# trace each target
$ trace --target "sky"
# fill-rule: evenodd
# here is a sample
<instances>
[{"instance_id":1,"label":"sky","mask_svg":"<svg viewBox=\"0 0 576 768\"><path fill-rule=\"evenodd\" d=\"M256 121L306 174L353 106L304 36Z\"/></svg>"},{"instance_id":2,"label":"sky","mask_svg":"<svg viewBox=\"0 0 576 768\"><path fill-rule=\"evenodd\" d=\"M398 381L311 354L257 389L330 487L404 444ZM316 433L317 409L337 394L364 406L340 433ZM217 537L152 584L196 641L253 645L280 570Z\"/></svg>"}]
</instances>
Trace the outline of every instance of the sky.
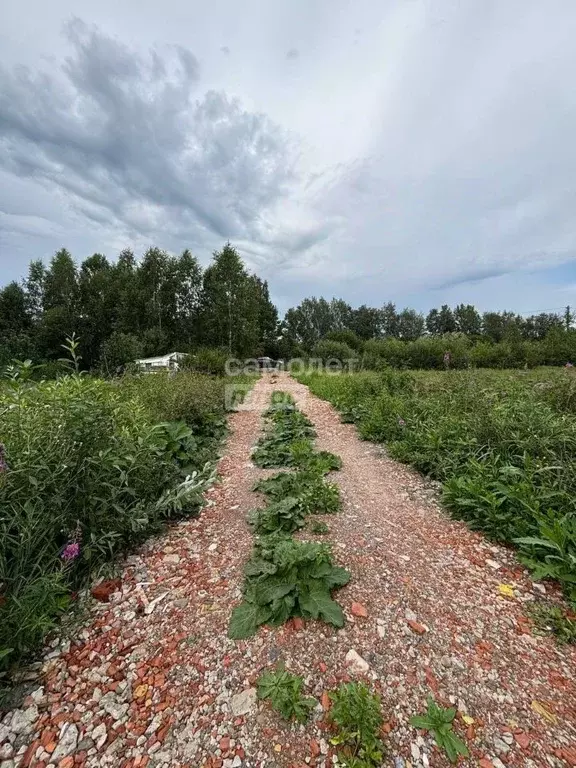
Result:
<instances>
[{"instance_id":1,"label":"sky","mask_svg":"<svg viewBox=\"0 0 576 768\"><path fill-rule=\"evenodd\" d=\"M440 304L474 303L482 310L509 309L525 314L576 305L576 5L574 0L215 0L98 0L21 0L0 5L0 284L23 277L32 258L48 261L58 248L67 247L79 262L96 251L114 259L122 248L131 246L139 256L152 244L177 254L188 246L203 264L229 239L250 268L269 281L272 295L282 311L307 296L342 297L354 305L379 306L388 301L425 311Z\"/></svg>"}]
</instances>

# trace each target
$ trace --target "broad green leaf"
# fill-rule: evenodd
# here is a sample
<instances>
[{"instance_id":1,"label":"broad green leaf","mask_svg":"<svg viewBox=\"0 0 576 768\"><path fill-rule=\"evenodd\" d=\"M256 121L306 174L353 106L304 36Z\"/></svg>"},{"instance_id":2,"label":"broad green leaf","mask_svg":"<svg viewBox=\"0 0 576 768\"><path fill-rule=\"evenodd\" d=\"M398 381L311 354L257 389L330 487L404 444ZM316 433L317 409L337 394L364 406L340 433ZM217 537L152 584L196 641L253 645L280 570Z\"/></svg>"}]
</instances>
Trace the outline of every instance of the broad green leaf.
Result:
<instances>
[{"instance_id":1,"label":"broad green leaf","mask_svg":"<svg viewBox=\"0 0 576 768\"><path fill-rule=\"evenodd\" d=\"M341 608L330 596L328 590L320 585L313 585L307 593L300 595L299 602L302 611L314 619L321 618L337 627L342 627L344 624L344 615Z\"/></svg>"},{"instance_id":2,"label":"broad green leaf","mask_svg":"<svg viewBox=\"0 0 576 768\"><path fill-rule=\"evenodd\" d=\"M254 586L253 594L255 601L261 606L266 605L287 595L295 588L295 584L285 581L279 577L271 577Z\"/></svg>"},{"instance_id":3,"label":"broad green leaf","mask_svg":"<svg viewBox=\"0 0 576 768\"><path fill-rule=\"evenodd\" d=\"M242 639L250 637L256 633L257 627L267 621L270 616L270 611L256 604L247 602L243 602L233 610L230 622L228 633L229 637L233 639Z\"/></svg>"}]
</instances>

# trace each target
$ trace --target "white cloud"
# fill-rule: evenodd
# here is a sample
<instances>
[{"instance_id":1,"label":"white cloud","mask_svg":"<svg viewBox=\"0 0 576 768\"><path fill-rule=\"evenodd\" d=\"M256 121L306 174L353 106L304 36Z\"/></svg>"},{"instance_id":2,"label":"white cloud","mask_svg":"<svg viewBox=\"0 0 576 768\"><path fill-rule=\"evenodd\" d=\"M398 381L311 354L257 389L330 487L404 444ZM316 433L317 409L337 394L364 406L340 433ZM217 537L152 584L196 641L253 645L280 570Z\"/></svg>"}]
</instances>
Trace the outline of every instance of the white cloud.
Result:
<instances>
[{"instance_id":1,"label":"white cloud","mask_svg":"<svg viewBox=\"0 0 576 768\"><path fill-rule=\"evenodd\" d=\"M4 25L4 65L0 73L0 163L10 187L26 189L15 211L11 193L0 187L0 246L7 279L24 271L12 266L62 245L79 245L79 256L123 244L157 244L175 250L189 245L204 258L226 238L232 239L287 303L310 293L342 294L363 303L410 296L473 295L478 302L492 300L494 282L513 274L518 291L510 296L510 307L519 306L534 291L529 273L572 260L576 256L575 175L576 102L570 97L575 66L576 7L571 0L551 0L546 4L519 0L474 2L410 0L344 2L293 0L270 4L254 0L239 5L223 0L193 8L179 0L166 0L161 9L150 0L134 5L103 0L96 10L88 0L56 0L43 26L34 14L15 11ZM78 20L68 26L67 49L56 42L56 32L72 11L98 24L98 30ZM25 33L36 35L39 45L22 48ZM34 50L54 51L51 60L40 61ZM14 69L23 56L30 70Z\"/></svg>"}]
</instances>

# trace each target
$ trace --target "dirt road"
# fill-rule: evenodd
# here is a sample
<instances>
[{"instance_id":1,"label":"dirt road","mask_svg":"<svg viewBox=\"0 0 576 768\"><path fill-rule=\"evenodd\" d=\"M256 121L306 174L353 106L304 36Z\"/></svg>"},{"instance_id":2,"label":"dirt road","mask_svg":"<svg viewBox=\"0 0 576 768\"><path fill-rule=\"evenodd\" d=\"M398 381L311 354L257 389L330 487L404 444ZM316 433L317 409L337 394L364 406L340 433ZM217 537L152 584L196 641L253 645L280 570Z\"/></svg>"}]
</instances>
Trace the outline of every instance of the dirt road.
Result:
<instances>
[{"instance_id":1,"label":"dirt road","mask_svg":"<svg viewBox=\"0 0 576 768\"><path fill-rule=\"evenodd\" d=\"M321 695L353 675L344 658L353 649L367 664L366 680L382 697L387 749L385 766L446 766L450 763L432 747L431 739L408 725L410 716L423 710L427 695L458 708L458 729L474 755L463 766L576 766L576 652L532 633L525 604L541 594L509 550L494 546L459 523L451 521L436 500L434 489L409 469L385 457L381 448L359 440L353 426L342 424L335 410L285 374L275 384L267 375L258 382L245 408L230 416L231 431L219 468L222 480L208 492L209 505L198 519L179 523L129 558L110 603L93 603L85 625L68 646L54 649L45 662L43 684L16 713L9 713L0 727L2 767L141 766L239 767L333 765ZM250 487L265 473L250 462L250 452L262 429L261 415L274 389L289 390L317 428L317 446L340 455L344 468L331 477L342 487L344 511L328 519L335 560L352 572L351 583L336 594L348 617L341 631L315 621L262 630L254 638L236 643L225 634L232 609L241 596L242 568L251 550L252 536L245 522L246 512L263 501ZM255 701L254 685L260 672L281 660L306 680L307 691L320 702L307 726L286 725L266 704ZM514 597L501 595L501 584L512 586Z\"/></svg>"}]
</instances>

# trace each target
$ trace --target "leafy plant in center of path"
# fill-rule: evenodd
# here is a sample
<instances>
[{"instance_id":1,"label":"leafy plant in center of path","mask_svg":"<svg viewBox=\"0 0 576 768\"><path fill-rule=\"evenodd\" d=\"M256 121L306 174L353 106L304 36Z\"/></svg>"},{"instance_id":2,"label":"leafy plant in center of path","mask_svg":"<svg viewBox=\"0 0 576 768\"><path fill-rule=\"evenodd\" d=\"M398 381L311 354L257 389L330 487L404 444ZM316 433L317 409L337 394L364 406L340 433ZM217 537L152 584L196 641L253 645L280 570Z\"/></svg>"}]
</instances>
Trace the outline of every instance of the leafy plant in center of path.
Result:
<instances>
[{"instance_id":1,"label":"leafy plant in center of path","mask_svg":"<svg viewBox=\"0 0 576 768\"><path fill-rule=\"evenodd\" d=\"M430 731L440 749L444 750L451 762L456 763L459 755L469 757L469 752L467 746L457 735L453 730L453 723L456 713L456 708L442 708L435 703L432 697L428 697L426 714L413 716L409 722L416 728Z\"/></svg>"},{"instance_id":2,"label":"leafy plant in center of path","mask_svg":"<svg viewBox=\"0 0 576 768\"><path fill-rule=\"evenodd\" d=\"M286 498L272 503L265 508L252 510L248 514L248 521L251 528L256 534L268 534L280 531L287 533L291 533L305 526L306 513L301 507L297 498L291 497Z\"/></svg>"},{"instance_id":3,"label":"leafy plant in center of path","mask_svg":"<svg viewBox=\"0 0 576 768\"><path fill-rule=\"evenodd\" d=\"M296 498L302 511L308 514L320 514L337 512L341 505L340 493L337 484L325 482L319 471L300 470L295 472L283 472L262 480L255 484L254 490L264 493L273 500L278 500L288 497Z\"/></svg>"},{"instance_id":4,"label":"leafy plant in center of path","mask_svg":"<svg viewBox=\"0 0 576 768\"><path fill-rule=\"evenodd\" d=\"M364 683L348 683L342 685L330 695L332 706L329 714L330 720L337 730L336 735L331 739L331 743L340 747L339 756L339 763L349 768L374 768L381 765L383 758L383 745L379 737L379 733L382 726L381 704L379 696L371 692Z\"/></svg>"},{"instance_id":5,"label":"leafy plant in center of path","mask_svg":"<svg viewBox=\"0 0 576 768\"><path fill-rule=\"evenodd\" d=\"M304 697L302 693L303 678L289 672L281 664L274 672L264 672L260 677L257 683L258 698L270 701L272 707L276 710L287 720L294 719L301 723L306 721L311 711L316 705L316 700L311 697Z\"/></svg>"},{"instance_id":6,"label":"leafy plant in center of path","mask_svg":"<svg viewBox=\"0 0 576 768\"><path fill-rule=\"evenodd\" d=\"M326 544L296 541L284 534L276 533L257 539L252 556L245 567L244 602L233 610L229 630L229 636L236 639L245 638L254 634L259 626L265 623L276 625L283 623L293 616L315 619L322 619L338 627L344 625L344 617L341 607L331 598L331 590L348 583L351 574L343 568L333 565L330 549Z\"/></svg>"}]
</instances>

